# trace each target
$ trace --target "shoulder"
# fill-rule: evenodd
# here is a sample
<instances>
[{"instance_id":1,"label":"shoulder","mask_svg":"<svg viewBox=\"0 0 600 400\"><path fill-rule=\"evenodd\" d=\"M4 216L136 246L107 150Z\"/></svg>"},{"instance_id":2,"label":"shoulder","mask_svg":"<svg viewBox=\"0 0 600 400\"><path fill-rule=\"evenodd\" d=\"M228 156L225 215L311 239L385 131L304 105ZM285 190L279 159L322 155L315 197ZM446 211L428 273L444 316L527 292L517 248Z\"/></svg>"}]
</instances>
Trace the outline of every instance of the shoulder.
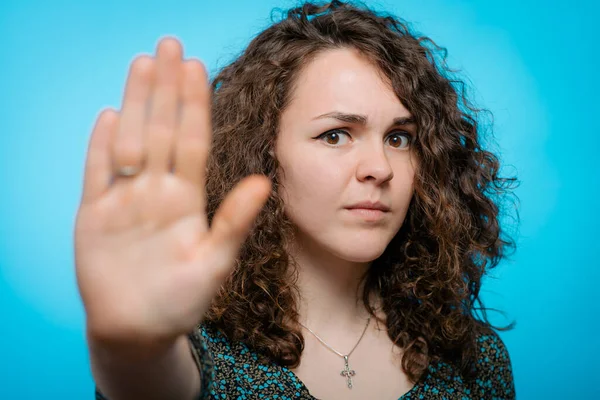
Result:
<instances>
[{"instance_id":1,"label":"shoulder","mask_svg":"<svg viewBox=\"0 0 600 400\"><path fill-rule=\"evenodd\" d=\"M231 340L214 324L209 322L203 322L192 335L195 348L199 354L199 364L202 376L206 376L204 383L203 390L206 399L221 398L310 398L307 389L297 378L294 373L279 364L268 361L241 341Z\"/></svg>"},{"instance_id":2,"label":"shoulder","mask_svg":"<svg viewBox=\"0 0 600 400\"><path fill-rule=\"evenodd\" d=\"M474 380L470 383L475 395L480 395L484 398L507 399L515 399L515 393L514 380L510 356L507 347L499 334L495 332L492 328L486 327L480 330L476 337L477 351L477 357L475 367L476 374Z\"/></svg>"},{"instance_id":3,"label":"shoulder","mask_svg":"<svg viewBox=\"0 0 600 400\"><path fill-rule=\"evenodd\" d=\"M478 353L481 363L507 364L510 365L510 358L508 350L504 342L498 333L491 328L482 328L482 331L477 334L477 342L479 345Z\"/></svg>"},{"instance_id":4,"label":"shoulder","mask_svg":"<svg viewBox=\"0 0 600 400\"><path fill-rule=\"evenodd\" d=\"M198 326L196 333L202 341L204 346L211 352L213 356L224 358L228 358L245 351L245 347L242 343L230 341L226 335L212 322L204 322Z\"/></svg>"},{"instance_id":5,"label":"shoulder","mask_svg":"<svg viewBox=\"0 0 600 400\"><path fill-rule=\"evenodd\" d=\"M474 377L467 379L463 376L455 363L444 360L439 360L429 365L427 372L420 383L416 385L414 389L400 399L411 400L420 398L437 399L449 399L512 400L516 398L511 363L507 348L498 334L490 328L485 327L479 330L475 337L477 347L475 365Z\"/></svg>"}]
</instances>

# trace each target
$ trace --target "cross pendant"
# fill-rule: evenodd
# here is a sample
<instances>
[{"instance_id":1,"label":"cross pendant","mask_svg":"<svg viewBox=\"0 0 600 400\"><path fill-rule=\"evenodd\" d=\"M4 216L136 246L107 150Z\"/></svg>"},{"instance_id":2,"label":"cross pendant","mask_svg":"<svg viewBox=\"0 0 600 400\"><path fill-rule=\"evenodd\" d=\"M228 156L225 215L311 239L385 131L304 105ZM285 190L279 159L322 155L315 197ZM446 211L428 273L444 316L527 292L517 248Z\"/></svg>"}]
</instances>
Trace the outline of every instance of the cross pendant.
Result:
<instances>
[{"instance_id":1,"label":"cross pendant","mask_svg":"<svg viewBox=\"0 0 600 400\"><path fill-rule=\"evenodd\" d=\"M355 374L355 371L350 369L348 362L348 355L344 356L345 365L343 370L341 371L340 375L346 377L347 381L347 385L350 390L353 386L352 381L352 376L356 375Z\"/></svg>"}]
</instances>

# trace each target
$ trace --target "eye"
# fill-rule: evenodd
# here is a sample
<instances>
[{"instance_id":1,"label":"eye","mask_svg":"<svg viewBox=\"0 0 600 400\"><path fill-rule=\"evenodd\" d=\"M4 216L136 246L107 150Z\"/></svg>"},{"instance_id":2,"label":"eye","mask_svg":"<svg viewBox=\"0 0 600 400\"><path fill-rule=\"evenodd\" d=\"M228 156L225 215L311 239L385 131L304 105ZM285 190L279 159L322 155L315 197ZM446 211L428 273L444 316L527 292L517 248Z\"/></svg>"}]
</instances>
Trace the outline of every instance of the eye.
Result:
<instances>
[{"instance_id":1,"label":"eye","mask_svg":"<svg viewBox=\"0 0 600 400\"><path fill-rule=\"evenodd\" d=\"M331 130L320 135L316 138L319 139L324 140L327 144L332 145L337 145L344 144L339 142L341 141L343 142L343 136L344 136L349 139L349 135L347 132L340 130Z\"/></svg>"},{"instance_id":2,"label":"eye","mask_svg":"<svg viewBox=\"0 0 600 400\"><path fill-rule=\"evenodd\" d=\"M392 147L397 148L408 148L412 144L413 136L406 132L397 132L387 136L387 140Z\"/></svg>"}]
</instances>

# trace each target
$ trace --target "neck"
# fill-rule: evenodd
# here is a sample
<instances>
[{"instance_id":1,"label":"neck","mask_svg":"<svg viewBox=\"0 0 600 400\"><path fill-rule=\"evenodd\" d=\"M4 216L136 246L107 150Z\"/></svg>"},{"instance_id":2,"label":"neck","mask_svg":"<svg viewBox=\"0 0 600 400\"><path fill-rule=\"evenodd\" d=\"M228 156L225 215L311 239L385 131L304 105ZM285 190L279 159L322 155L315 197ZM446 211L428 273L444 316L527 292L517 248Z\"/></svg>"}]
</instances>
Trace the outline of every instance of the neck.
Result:
<instances>
[{"instance_id":1,"label":"neck","mask_svg":"<svg viewBox=\"0 0 600 400\"><path fill-rule=\"evenodd\" d=\"M298 303L299 321L306 326L315 331L324 333L341 329L357 330L364 326L369 315L363 301L364 282L360 280L368 270L370 263L351 262L337 257L329 252L306 243L296 246L290 252L297 265L298 275L297 283L300 296Z\"/></svg>"}]
</instances>

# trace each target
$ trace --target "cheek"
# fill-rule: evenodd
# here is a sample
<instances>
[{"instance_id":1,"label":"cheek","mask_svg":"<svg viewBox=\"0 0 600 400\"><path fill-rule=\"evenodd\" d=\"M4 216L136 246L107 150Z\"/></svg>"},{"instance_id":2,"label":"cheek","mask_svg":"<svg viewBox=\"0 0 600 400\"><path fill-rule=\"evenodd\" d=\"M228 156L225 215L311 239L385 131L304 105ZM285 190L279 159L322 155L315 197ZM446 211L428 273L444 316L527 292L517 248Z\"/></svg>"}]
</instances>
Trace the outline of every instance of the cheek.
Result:
<instances>
[{"instance_id":1,"label":"cheek","mask_svg":"<svg viewBox=\"0 0 600 400\"><path fill-rule=\"evenodd\" d=\"M310 219L325 218L327 214L339 207L342 201L341 194L346 181L343 167L334 163L321 160L316 157L309 157L309 160L290 160L283 176L279 175L282 186L282 194L288 214L293 219Z\"/></svg>"},{"instance_id":2,"label":"cheek","mask_svg":"<svg viewBox=\"0 0 600 400\"><path fill-rule=\"evenodd\" d=\"M403 169L397 174L395 174L394 179L395 187L394 191L397 195L402 196L412 195L413 190L414 186L414 170L408 166L405 165Z\"/></svg>"},{"instance_id":3,"label":"cheek","mask_svg":"<svg viewBox=\"0 0 600 400\"><path fill-rule=\"evenodd\" d=\"M406 158L408 159L399 160L397 164L393 166L394 172L394 179L392 180L393 192L404 196L408 193L412 194L414 185L415 173L415 161L411 158Z\"/></svg>"},{"instance_id":4,"label":"cheek","mask_svg":"<svg viewBox=\"0 0 600 400\"><path fill-rule=\"evenodd\" d=\"M334 194L339 192L338 186L340 181L338 171L315 164L295 168L286 172L283 185L288 197L288 204L309 203L330 203Z\"/></svg>"},{"instance_id":5,"label":"cheek","mask_svg":"<svg viewBox=\"0 0 600 400\"><path fill-rule=\"evenodd\" d=\"M395 229L399 229L403 223L411 201L414 194L414 186L415 170L413 164L407 160L403 160L403 161L394 166L394 177L391 182L389 199L395 212L396 218L393 224Z\"/></svg>"}]
</instances>

